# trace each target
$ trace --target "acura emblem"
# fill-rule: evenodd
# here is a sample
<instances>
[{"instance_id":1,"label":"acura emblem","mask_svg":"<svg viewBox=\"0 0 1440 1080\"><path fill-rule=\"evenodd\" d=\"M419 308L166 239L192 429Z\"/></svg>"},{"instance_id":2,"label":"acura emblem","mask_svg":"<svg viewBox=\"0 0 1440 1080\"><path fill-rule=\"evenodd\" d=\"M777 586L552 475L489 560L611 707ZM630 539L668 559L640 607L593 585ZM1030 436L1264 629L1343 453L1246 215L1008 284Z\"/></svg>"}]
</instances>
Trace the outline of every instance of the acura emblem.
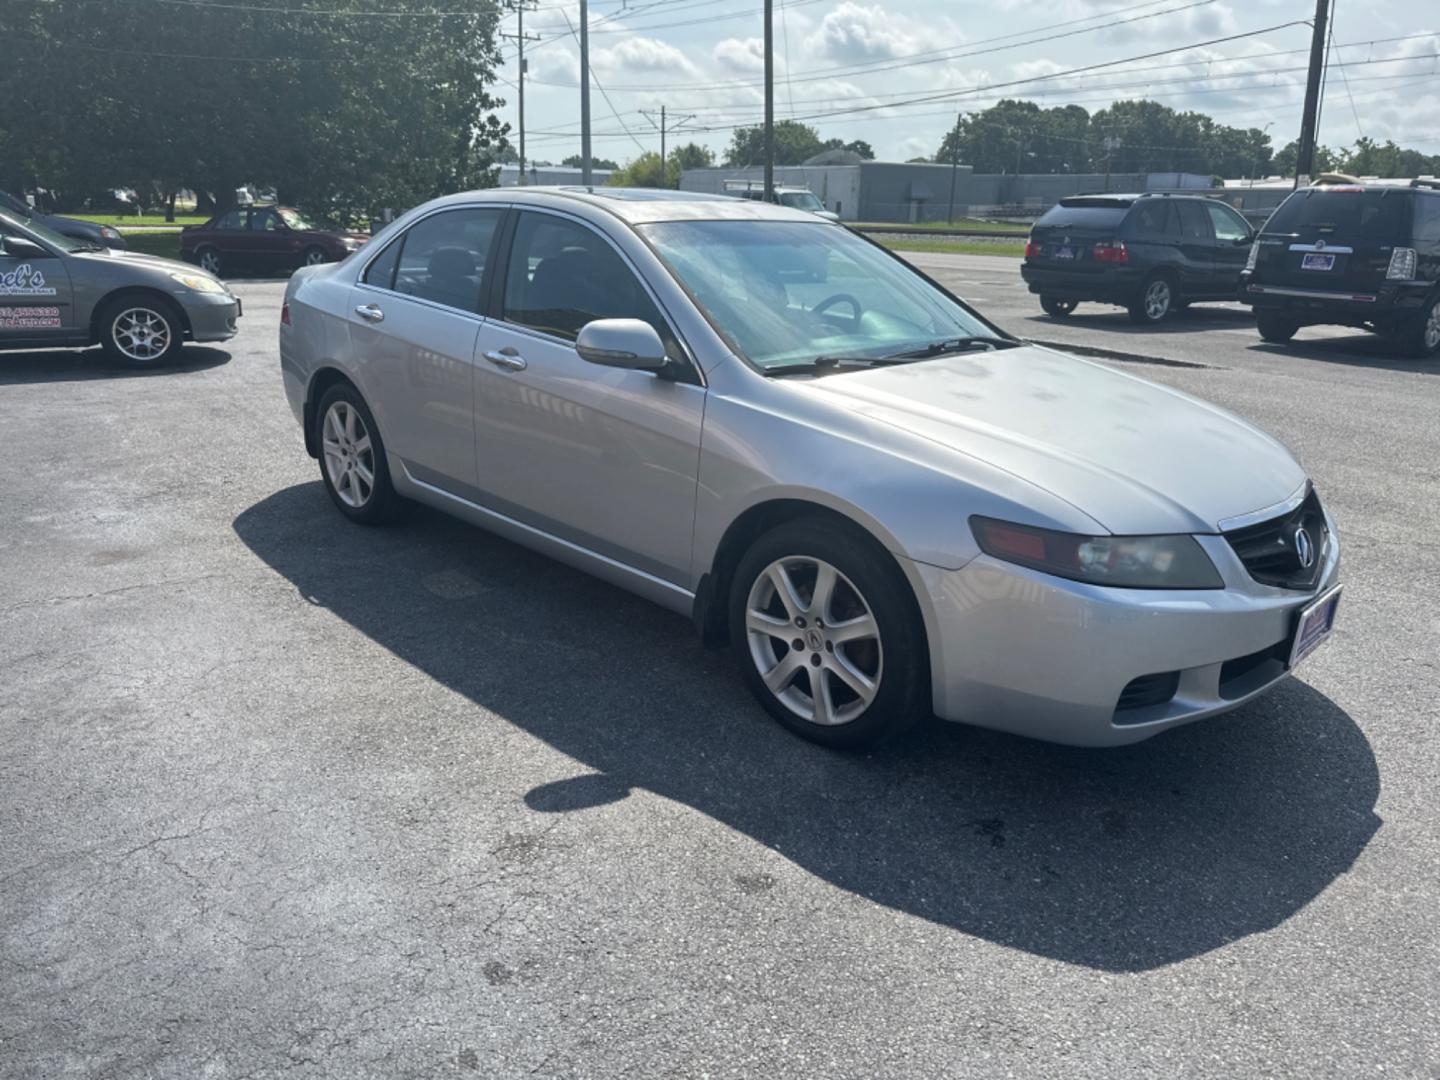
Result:
<instances>
[{"instance_id":1,"label":"acura emblem","mask_svg":"<svg viewBox=\"0 0 1440 1080\"><path fill-rule=\"evenodd\" d=\"M1293 539L1295 551L1299 562L1302 569L1308 569L1313 565L1315 558L1314 544L1307 530L1302 527L1296 529Z\"/></svg>"},{"instance_id":2,"label":"acura emblem","mask_svg":"<svg viewBox=\"0 0 1440 1080\"><path fill-rule=\"evenodd\" d=\"M1317 239L1314 245L1314 249L1317 251L1323 250L1326 246L1325 240L1321 239Z\"/></svg>"}]
</instances>

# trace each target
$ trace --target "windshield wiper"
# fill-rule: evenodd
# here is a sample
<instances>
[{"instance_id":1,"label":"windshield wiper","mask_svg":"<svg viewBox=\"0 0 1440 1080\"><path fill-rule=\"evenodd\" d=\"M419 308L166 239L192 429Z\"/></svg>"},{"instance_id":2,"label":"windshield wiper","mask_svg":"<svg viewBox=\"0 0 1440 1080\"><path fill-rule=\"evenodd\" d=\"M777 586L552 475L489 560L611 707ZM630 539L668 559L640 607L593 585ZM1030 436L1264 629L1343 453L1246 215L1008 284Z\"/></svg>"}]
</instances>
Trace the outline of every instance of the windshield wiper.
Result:
<instances>
[{"instance_id":1,"label":"windshield wiper","mask_svg":"<svg viewBox=\"0 0 1440 1080\"><path fill-rule=\"evenodd\" d=\"M106 246L97 242L91 241L80 241L77 246L72 247L68 250L72 253L88 251L101 252L108 250Z\"/></svg>"},{"instance_id":2,"label":"windshield wiper","mask_svg":"<svg viewBox=\"0 0 1440 1080\"><path fill-rule=\"evenodd\" d=\"M862 370L866 368L878 366L889 366L906 361L898 357L873 357L850 355L829 356L821 355L803 363L778 365L763 369L766 376L811 375L821 375L833 373L840 370Z\"/></svg>"},{"instance_id":3,"label":"windshield wiper","mask_svg":"<svg viewBox=\"0 0 1440 1080\"><path fill-rule=\"evenodd\" d=\"M934 341L922 347L894 354L884 359L894 361L924 359L952 353L962 352L977 348L983 348L988 351L1016 347L1021 343L1012 340L987 336L966 336Z\"/></svg>"}]
</instances>

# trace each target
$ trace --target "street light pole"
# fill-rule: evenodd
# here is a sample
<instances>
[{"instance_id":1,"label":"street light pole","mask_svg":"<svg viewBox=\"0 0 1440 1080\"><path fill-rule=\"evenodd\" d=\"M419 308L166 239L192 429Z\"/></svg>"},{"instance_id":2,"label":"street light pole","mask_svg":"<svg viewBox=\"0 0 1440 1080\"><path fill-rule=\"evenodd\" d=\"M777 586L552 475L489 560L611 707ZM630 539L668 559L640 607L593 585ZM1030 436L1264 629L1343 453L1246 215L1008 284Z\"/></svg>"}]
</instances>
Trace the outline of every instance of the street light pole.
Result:
<instances>
[{"instance_id":1,"label":"street light pole","mask_svg":"<svg viewBox=\"0 0 1440 1080\"><path fill-rule=\"evenodd\" d=\"M580 39L581 129L582 184L587 187L592 185L591 134L589 86L588 30L588 7L587 0L579 0Z\"/></svg>"},{"instance_id":2,"label":"street light pole","mask_svg":"<svg viewBox=\"0 0 1440 1080\"><path fill-rule=\"evenodd\" d=\"M1302 179L1308 180L1313 171L1317 134L1317 123L1321 85L1325 56L1325 39L1329 8L1329 0L1316 0L1307 84L1302 117L1302 123L1296 162L1296 188L1300 186Z\"/></svg>"},{"instance_id":3,"label":"street light pole","mask_svg":"<svg viewBox=\"0 0 1440 1080\"><path fill-rule=\"evenodd\" d=\"M773 61L774 55L772 21L772 0L764 0L764 191L765 201L774 201L774 114L773 82L774 76Z\"/></svg>"}]
</instances>

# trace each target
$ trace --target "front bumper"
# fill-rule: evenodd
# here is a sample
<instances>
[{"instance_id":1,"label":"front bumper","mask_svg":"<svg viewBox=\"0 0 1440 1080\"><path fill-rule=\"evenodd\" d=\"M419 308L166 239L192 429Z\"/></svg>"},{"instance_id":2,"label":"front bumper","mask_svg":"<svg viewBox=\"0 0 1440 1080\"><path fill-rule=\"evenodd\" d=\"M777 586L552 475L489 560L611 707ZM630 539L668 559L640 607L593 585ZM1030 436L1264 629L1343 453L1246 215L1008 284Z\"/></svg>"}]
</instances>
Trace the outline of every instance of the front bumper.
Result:
<instances>
[{"instance_id":1,"label":"front bumper","mask_svg":"<svg viewBox=\"0 0 1440 1080\"><path fill-rule=\"evenodd\" d=\"M1127 266L1109 266L1096 270L1081 271L1053 268L1027 262L1022 264L1021 274L1031 293L1049 296L1064 300L1080 300L1127 304L1136 298L1144 274L1142 270Z\"/></svg>"},{"instance_id":2,"label":"front bumper","mask_svg":"<svg viewBox=\"0 0 1440 1080\"><path fill-rule=\"evenodd\" d=\"M188 291L175 294L185 312L190 328L190 339L195 342L218 342L228 340L238 334L238 320L242 314L241 300L233 295L218 293L198 293Z\"/></svg>"},{"instance_id":3,"label":"front bumper","mask_svg":"<svg viewBox=\"0 0 1440 1080\"><path fill-rule=\"evenodd\" d=\"M1327 515L1330 537L1317 587L1304 593L1255 583L1222 536L1197 537L1226 581L1225 589L1194 591L1112 589L1069 581L983 556L952 572L914 563L930 628L934 707L940 717L1075 746L1115 746L1143 740L1169 728L1228 711L1248 701L1289 674L1285 661L1299 611L1338 582L1340 549L1336 532ZM1122 691L1135 679L1163 673L1178 673L1178 685L1169 700L1136 708L1119 709Z\"/></svg>"}]
</instances>

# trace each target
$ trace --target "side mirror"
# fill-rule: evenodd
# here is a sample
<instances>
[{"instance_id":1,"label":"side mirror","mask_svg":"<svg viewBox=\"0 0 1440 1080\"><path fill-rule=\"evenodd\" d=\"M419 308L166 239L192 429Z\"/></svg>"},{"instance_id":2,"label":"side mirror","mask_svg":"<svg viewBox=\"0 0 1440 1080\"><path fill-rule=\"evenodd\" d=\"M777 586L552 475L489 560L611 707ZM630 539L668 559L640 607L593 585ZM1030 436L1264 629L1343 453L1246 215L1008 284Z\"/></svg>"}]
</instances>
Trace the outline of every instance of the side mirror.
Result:
<instances>
[{"instance_id":1,"label":"side mirror","mask_svg":"<svg viewBox=\"0 0 1440 1080\"><path fill-rule=\"evenodd\" d=\"M20 237L5 237L3 241L3 250L6 255L18 258L45 258L50 257L50 252L37 243L26 238Z\"/></svg>"},{"instance_id":2,"label":"side mirror","mask_svg":"<svg viewBox=\"0 0 1440 1080\"><path fill-rule=\"evenodd\" d=\"M585 325L579 332L575 347L581 358L588 362L609 367L656 371L664 367L667 361L664 346L659 336L651 325L639 319L622 318L595 320Z\"/></svg>"}]
</instances>

